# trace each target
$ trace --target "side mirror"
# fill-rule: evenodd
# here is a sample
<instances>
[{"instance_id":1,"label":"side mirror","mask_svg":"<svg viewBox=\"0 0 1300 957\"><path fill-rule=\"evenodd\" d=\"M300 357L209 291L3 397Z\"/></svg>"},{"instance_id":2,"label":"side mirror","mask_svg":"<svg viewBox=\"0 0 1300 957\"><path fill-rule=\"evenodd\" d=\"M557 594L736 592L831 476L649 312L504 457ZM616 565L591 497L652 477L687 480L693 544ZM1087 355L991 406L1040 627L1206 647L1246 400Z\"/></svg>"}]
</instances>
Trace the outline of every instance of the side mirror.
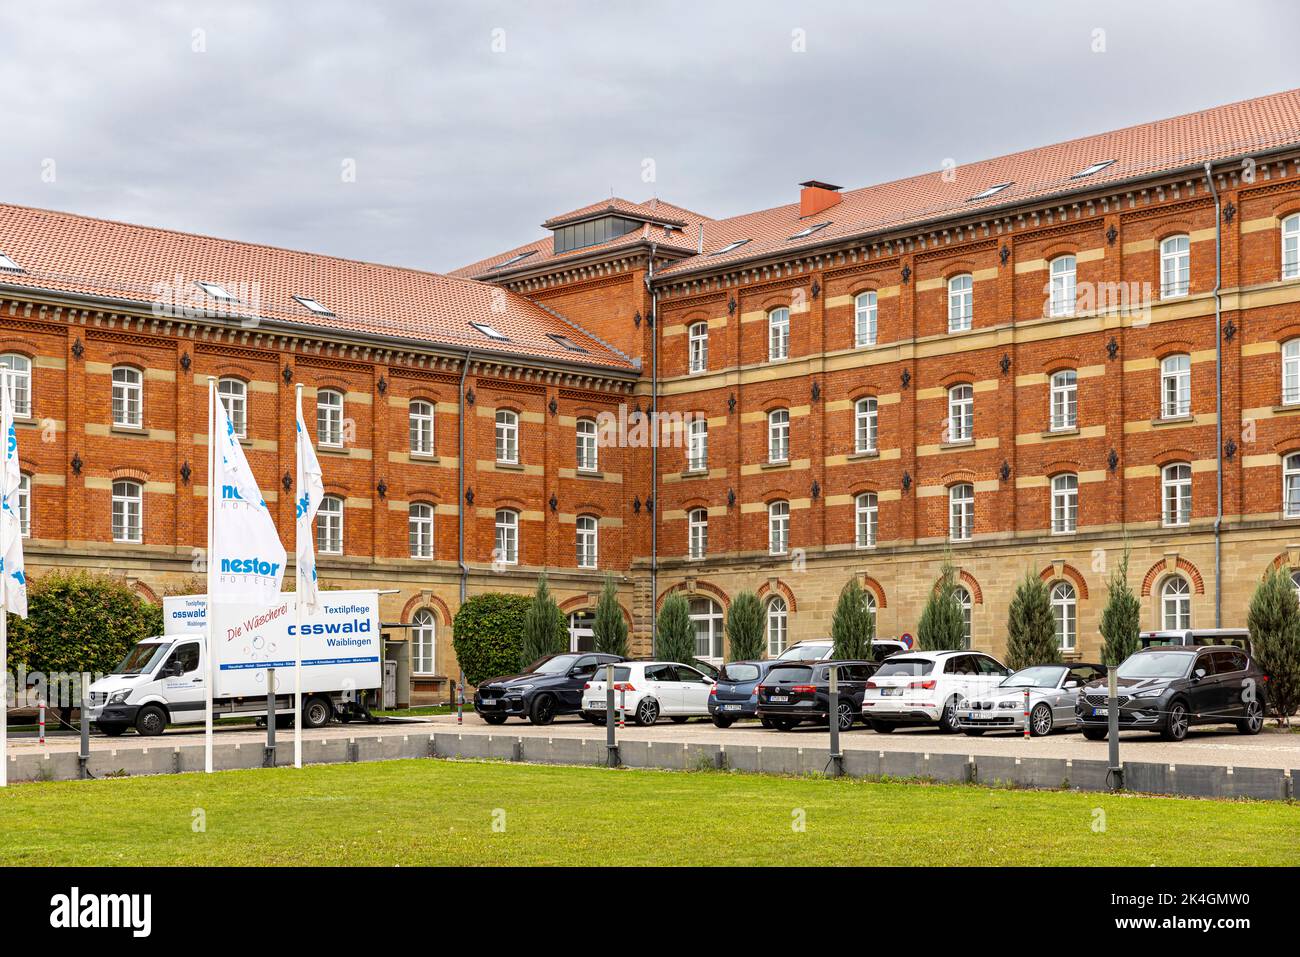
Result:
<instances>
[{"instance_id":1,"label":"side mirror","mask_svg":"<svg viewBox=\"0 0 1300 957\"><path fill-rule=\"evenodd\" d=\"M1005 668L1003 672L1005 677L1010 677L1015 673L1013 669Z\"/></svg>"},{"instance_id":2,"label":"side mirror","mask_svg":"<svg viewBox=\"0 0 1300 957\"><path fill-rule=\"evenodd\" d=\"M1068 689L1076 689L1080 687L1080 682L1075 679L1070 679L1064 682L1063 688Z\"/></svg>"},{"instance_id":3,"label":"side mirror","mask_svg":"<svg viewBox=\"0 0 1300 957\"><path fill-rule=\"evenodd\" d=\"M1198 682L1206 676L1207 672L1203 669L1198 668L1193 672L1192 679L1194 682Z\"/></svg>"}]
</instances>

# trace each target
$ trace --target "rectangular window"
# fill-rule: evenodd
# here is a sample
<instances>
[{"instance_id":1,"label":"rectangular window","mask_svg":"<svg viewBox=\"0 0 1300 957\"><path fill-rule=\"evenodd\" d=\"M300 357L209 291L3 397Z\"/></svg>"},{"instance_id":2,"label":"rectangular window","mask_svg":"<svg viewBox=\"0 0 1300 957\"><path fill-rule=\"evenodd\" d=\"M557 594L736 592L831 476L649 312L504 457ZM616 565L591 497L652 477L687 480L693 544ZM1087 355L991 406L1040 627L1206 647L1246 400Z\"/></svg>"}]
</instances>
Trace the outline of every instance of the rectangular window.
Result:
<instances>
[{"instance_id":1,"label":"rectangular window","mask_svg":"<svg viewBox=\"0 0 1300 957\"><path fill-rule=\"evenodd\" d=\"M428 455L432 454L434 450L434 406L430 403L422 400L412 401L409 407L409 425L410 451L415 454Z\"/></svg>"},{"instance_id":2,"label":"rectangular window","mask_svg":"<svg viewBox=\"0 0 1300 957\"><path fill-rule=\"evenodd\" d=\"M773 361L786 359L789 355L790 316L789 308L781 307L773 310L769 315L769 360Z\"/></svg>"},{"instance_id":3,"label":"rectangular window","mask_svg":"<svg viewBox=\"0 0 1300 957\"><path fill-rule=\"evenodd\" d=\"M432 506L425 503L414 503L409 506L408 525L410 558L429 559L433 557L433 541L434 523Z\"/></svg>"},{"instance_id":4,"label":"rectangular window","mask_svg":"<svg viewBox=\"0 0 1300 957\"><path fill-rule=\"evenodd\" d=\"M327 447L343 447L343 394L332 390L320 390L317 396L317 410L318 444Z\"/></svg>"},{"instance_id":5,"label":"rectangular window","mask_svg":"<svg viewBox=\"0 0 1300 957\"><path fill-rule=\"evenodd\" d=\"M1162 363L1162 417L1167 419L1185 417L1191 415L1191 392L1190 355L1175 355L1166 357Z\"/></svg>"},{"instance_id":6,"label":"rectangular window","mask_svg":"<svg viewBox=\"0 0 1300 957\"><path fill-rule=\"evenodd\" d=\"M142 487L139 483L130 481L116 481L112 487L112 537L115 542L126 543L140 543L142 539Z\"/></svg>"},{"instance_id":7,"label":"rectangular window","mask_svg":"<svg viewBox=\"0 0 1300 957\"><path fill-rule=\"evenodd\" d=\"M973 436L973 387L969 385L953 386L949 391L948 443L970 441Z\"/></svg>"},{"instance_id":8,"label":"rectangular window","mask_svg":"<svg viewBox=\"0 0 1300 957\"><path fill-rule=\"evenodd\" d=\"M1076 280L1076 257L1072 255L1059 256L1050 263L1050 295L1049 314L1053 317L1066 317L1074 315L1077 295Z\"/></svg>"},{"instance_id":9,"label":"rectangular window","mask_svg":"<svg viewBox=\"0 0 1300 957\"><path fill-rule=\"evenodd\" d=\"M693 416L690 421L688 436L688 444L687 467L688 471L703 471L707 469L708 436L707 431L707 421L701 416Z\"/></svg>"},{"instance_id":10,"label":"rectangular window","mask_svg":"<svg viewBox=\"0 0 1300 957\"><path fill-rule=\"evenodd\" d=\"M1051 379L1050 416L1050 430L1055 431L1069 430L1077 427L1077 373L1073 370L1063 370L1054 374Z\"/></svg>"},{"instance_id":11,"label":"rectangular window","mask_svg":"<svg viewBox=\"0 0 1300 957\"><path fill-rule=\"evenodd\" d=\"M113 424L117 427L142 428L142 375L139 369L131 367L117 367L112 370L112 406Z\"/></svg>"},{"instance_id":12,"label":"rectangular window","mask_svg":"<svg viewBox=\"0 0 1300 957\"><path fill-rule=\"evenodd\" d=\"M707 511L703 509L695 509L690 512L688 519L689 527L689 558L698 559L704 558L707 552L707 538L708 530Z\"/></svg>"},{"instance_id":13,"label":"rectangular window","mask_svg":"<svg viewBox=\"0 0 1300 957\"><path fill-rule=\"evenodd\" d=\"M496 458L499 463L508 464L518 464L518 420L515 412L507 410L501 410L496 413Z\"/></svg>"},{"instance_id":14,"label":"rectangular window","mask_svg":"<svg viewBox=\"0 0 1300 957\"><path fill-rule=\"evenodd\" d=\"M518 560L518 514L512 511L503 510L496 513L494 562L509 564L516 564Z\"/></svg>"},{"instance_id":15,"label":"rectangular window","mask_svg":"<svg viewBox=\"0 0 1300 957\"><path fill-rule=\"evenodd\" d=\"M317 550L323 554L343 554L343 501L337 497L327 496L322 501L316 517L317 529Z\"/></svg>"}]
</instances>

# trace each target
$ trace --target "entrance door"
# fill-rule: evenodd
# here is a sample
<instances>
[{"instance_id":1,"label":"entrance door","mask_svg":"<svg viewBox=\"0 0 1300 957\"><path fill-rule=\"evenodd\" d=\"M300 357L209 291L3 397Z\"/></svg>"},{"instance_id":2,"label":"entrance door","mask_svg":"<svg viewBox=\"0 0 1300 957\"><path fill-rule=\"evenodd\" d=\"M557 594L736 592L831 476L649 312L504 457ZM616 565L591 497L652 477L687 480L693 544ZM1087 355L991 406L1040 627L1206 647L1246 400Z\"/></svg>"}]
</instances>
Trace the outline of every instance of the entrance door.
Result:
<instances>
[{"instance_id":1,"label":"entrance door","mask_svg":"<svg viewBox=\"0 0 1300 957\"><path fill-rule=\"evenodd\" d=\"M583 610L568 615L571 653L595 651L593 627L595 618L594 612L589 610Z\"/></svg>"}]
</instances>

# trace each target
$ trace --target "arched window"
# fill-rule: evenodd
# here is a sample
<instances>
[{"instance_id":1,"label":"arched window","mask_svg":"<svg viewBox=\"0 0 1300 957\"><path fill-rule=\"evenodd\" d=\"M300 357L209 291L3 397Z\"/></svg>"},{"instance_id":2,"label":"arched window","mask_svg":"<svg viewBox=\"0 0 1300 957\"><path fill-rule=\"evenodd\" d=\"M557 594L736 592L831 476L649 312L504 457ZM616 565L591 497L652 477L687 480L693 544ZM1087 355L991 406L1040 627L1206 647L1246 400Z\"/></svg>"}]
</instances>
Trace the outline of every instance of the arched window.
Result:
<instances>
[{"instance_id":1,"label":"arched window","mask_svg":"<svg viewBox=\"0 0 1300 957\"><path fill-rule=\"evenodd\" d=\"M1300 571L1293 571L1291 574L1291 581L1296 594L1298 603L1300 603Z\"/></svg>"},{"instance_id":2,"label":"arched window","mask_svg":"<svg viewBox=\"0 0 1300 957\"><path fill-rule=\"evenodd\" d=\"M114 426L129 428L139 428L143 427L142 408L143 391L141 370L130 366L117 366L112 369L112 392L111 396L112 422Z\"/></svg>"},{"instance_id":3,"label":"arched window","mask_svg":"<svg viewBox=\"0 0 1300 957\"><path fill-rule=\"evenodd\" d=\"M708 517L706 508L696 508L689 511L688 516L688 556L693 559L702 559L707 555L708 532Z\"/></svg>"},{"instance_id":4,"label":"arched window","mask_svg":"<svg viewBox=\"0 0 1300 957\"><path fill-rule=\"evenodd\" d=\"M1056 257L1050 264L1050 285L1049 314L1054 317L1065 317L1074 315L1076 304L1076 258L1073 254Z\"/></svg>"},{"instance_id":5,"label":"arched window","mask_svg":"<svg viewBox=\"0 0 1300 957\"><path fill-rule=\"evenodd\" d=\"M877 544L878 521L878 501L876 493L866 492L855 496L855 515L856 545L860 548L868 548L873 547Z\"/></svg>"},{"instance_id":6,"label":"arched window","mask_svg":"<svg viewBox=\"0 0 1300 957\"><path fill-rule=\"evenodd\" d=\"M948 391L948 433L946 443L970 441L973 437L973 387L969 384L960 384L951 387Z\"/></svg>"},{"instance_id":7,"label":"arched window","mask_svg":"<svg viewBox=\"0 0 1300 957\"><path fill-rule=\"evenodd\" d=\"M688 344L689 372L694 373L706 372L708 365L708 324L704 320L690 325L688 332Z\"/></svg>"},{"instance_id":8,"label":"arched window","mask_svg":"<svg viewBox=\"0 0 1300 957\"><path fill-rule=\"evenodd\" d=\"M789 458L790 432L790 418L788 409L775 409L768 414L768 454L770 463L786 462Z\"/></svg>"},{"instance_id":9,"label":"arched window","mask_svg":"<svg viewBox=\"0 0 1300 957\"><path fill-rule=\"evenodd\" d=\"M411 669L414 674L431 675L436 673L435 661L436 643L436 618L430 609L422 608L416 611L412 618L411 639Z\"/></svg>"},{"instance_id":10,"label":"arched window","mask_svg":"<svg viewBox=\"0 0 1300 957\"><path fill-rule=\"evenodd\" d=\"M873 625L872 634L876 635L880 633L875 625L877 617L877 600L875 594L869 590L864 591L868 614L872 617Z\"/></svg>"},{"instance_id":11,"label":"arched window","mask_svg":"<svg viewBox=\"0 0 1300 957\"><path fill-rule=\"evenodd\" d=\"M768 316L769 326L769 360L780 360L788 358L789 354L790 322L790 310L784 306L772 309Z\"/></svg>"},{"instance_id":12,"label":"arched window","mask_svg":"<svg viewBox=\"0 0 1300 957\"><path fill-rule=\"evenodd\" d=\"M1300 213L1289 216L1283 220L1281 226L1282 256L1282 279L1300 278Z\"/></svg>"},{"instance_id":13,"label":"arched window","mask_svg":"<svg viewBox=\"0 0 1300 957\"><path fill-rule=\"evenodd\" d=\"M961 274L948 279L948 332L957 332L971 329L973 322L973 278L971 274Z\"/></svg>"},{"instance_id":14,"label":"arched window","mask_svg":"<svg viewBox=\"0 0 1300 957\"><path fill-rule=\"evenodd\" d=\"M855 346L860 348L875 345L877 341L877 324L878 314L877 291L866 291L857 295L855 299Z\"/></svg>"},{"instance_id":15,"label":"arched window","mask_svg":"<svg viewBox=\"0 0 1300 957\"><path fill-rule=\"evenodd\" d=\"M1057 431L1077 428L1077 374L1075 370L1070 369L1053 372L1050 387L1050 430Z\"/></svg>"},{"instance_id":16,"label":"arched window","mask_svg":"<svg viewBox=\"0 0 1300 957\"><path fill-rule=\"evenodd\" d=\"M592 569L597 568L598 554L598 519L592 516L578 516L576 524L576 563L579 568Z\"/></svg>"},{"instance_id":17,"label":"arched window","mask_svg":"<svg viewBox=\"0 0 1300 957\"><path fill-rule=\"evenodd\" d=\"M15 417L27 418L31 417L31 360L26 356L15 353L0 355L0 369L9 371L10 389Z\"/></svg>"},{"instance_id":18,"label":"arched window","mask_svg":"<svg viewBox=\"0 0 1300 957\"><path fill-rule=\"evenodd\" d=\"M225 409L226 414L237 437L243 439L247 437L247 385L243 380L231 378L223 378L218 383L217 389L218 397Z\"/></svg>"},{"instance_id":19,"label":"arched window","mask_svg":"<svg viewBox=\"0 0 1300 957\"><path fill-rule=\"evenodd\" d=\"M496 510L495 517L495 541L494 562L506 564L518 564L518 530L519 517L516 511L508 509Z\"/></svg>"},{"instance_id":20,"label":"arched window","mask_svg":"<svg viewBox=\"0 0 1300 957\"><path fill-rule=\"evenodd\" d=\"M1180 576L1172 576L1166 580L1161 590L1162 614L1162 629L1167 630L1183 630L1191 627L1191 590L1188 582Z\"/></svg>"},{"instance_id":21,"label":"arched window","mask_svg":"<svg viewBox=\"0 0 1300 957\"><path fill-rule=\"evenodd\" d=\"M769 520L769 553L773 555L783 555L787 553L789 548L790 514L789 502L783 501L776 501L769 504L768 510Z\"/></svg>"},{"instance_id":22,"label":"arched window","mask_svg":"<svg viewBox=\"0 0 1300 957\"><path fill-rule=\"evenodd\" d=\"M408 530L410 557L420 559L430 559L434 557L434 506L426 502L412 502L408 508Z\"/></svg>"},{"instance_id":23,"label":"arched window","mask_svg":"<svg viewBox=\"0 0 1300 957\"><path fill-rule=\"evenodd\" d=\"M495 419L496 458L498 463L513 464L518 464L518 414L512 410L502 409L496 412Z\"/></svg>"},{"instance_id":24,"label":"arched window","mask_svg":"<svg viewBox=\"0 0 1300 957\"><path fill-rule=\"evenodd\" d=\"M584 418L578 420L576 424L576 458L578 471L593 472L598 471L598 461L597 424L594 419Z\"/></svg>"},{"instance_id":25,"label":"arched window","mask_svg":"<svg viewBox=\"0 0 1300 957\"><path fill-rule=\"evenodd\" d=\"M855 452L860 454L867 453L873 453L877 451L878 429L878 408L877 399L873 397L866 397L858 400L855 404Z\"/></svg>"},{"instance_id":26,"label":"arched window","mask_svg":"<svg viewBox=\"0 0 1300 957\"><path fill-rule=\"evenodd\" d=\"M1192 475L1191 466L1186 463L1172 463L1162 468L1162 522L1167 527L1187 525L1190 521L1192 506Z\"/></svg>"},{"instance_id":27,"label":"arched window","mask_svg":"<svg viewBox=\"0 0 1300 957\"><path fill-rule=\"evenodd\" d=\"M17 493L17 505L21 534L24 538L31 537L31 475L22 472Z\"/></svg>"},{"instance_id":28,"label":"arched window","mask_svg":"<svg viewBox=\"0 0 1300 957\"><path fill-rule=\"evenodd\" d=\"M954 588L953 598L961 610L963 623L963 635L964 647L971 647L973 632L973 604L971 594L965 586L959 585Z\"/></svg>"},{"instance_id":29,"label":"arched window","mask_svg":"<svg viewBox=\"0 0 1300 957\"><path fill-rule=\"evenodd\" d=\"M1055 623L1056 636L1059 648L1063 651L1072 651L1077 645L1077 607L1075 590L1070 582L1060 581L1052 587L1050 599Z\"/></svg>"},{"instance_id":30,"label":"arched window","mask_svg":"<svg viewBox=\"0 0 1300 957\"><path fill-rule=\"evenodd\" d=\"M1293 453L1283 458L1283 507L1284 515L1289 518L1300 517L1300 453Z\"/></svg>"},{"instance_id":31,"label":"arched window","mask_svg":"<svg viewBox=\"0 0 1300 957\"><path fill-rule=\"evenodd\" d=\"M1074 533L1077 528L1078 500L1078 475L1066 473L1052 477L1052 533L1057 534L1065 534Z\"/></svg>"},{"instance_id":32,"label":"arched window","mask_svg":"<svg viewBox=\"0 0 1300 957\"><path fill-rule=\"evenodd\" d=\"M119 480L112 483L112 536L114 542L127 543L140 543L142 539L142 509L143 487L140 482L128 480Z\"/></svg>"},{"instance_id":33,"label":"arched window","mask_svg":"<svg viewBox=\"0 0 1300 957\"><path fill-rule=\"evenodd\" d=\"M788 619L787 606L784 598L775 595L767 602L767 639L768 657L778 657L787 648L788 630Z\"/></svg>"},{"instance_id":34,"label":"arched window","mask_svg":"<svg viewBox=\"0 0 1300 957\"><path fill-rule=\"evenodd\" d=\"M433 403L418 399L409 402L409 422L410 452L420 455L431 455L434 451L434 430L435 420Z\"/></svg>"},{"instance_id":35,"label":"arched window","mask_svg":"<svg viewBox=\"0 0 1300 957\"><path fill-rule=\"evenodd\" d=\"M723 616L720 606L711 599L700 597L690 599L689 606L690 618L695 628L696 641L695 653L698 658L720 659L723 655Z\"/></svg>"},{"instance_id":36,"label":"arched window","mask_svg":"<svg viewBox=\"0 0 1300 957\"><path fill-rule=\"evenodd\" d=\"M1300 404L1300 339L1293 339L1284 343L1282 347L1282 387L1281 394L1282 404L1287 405Z\"/></svg>"},{"instance_id":37,"label":"arched window","mask_svg":"<svg viewBox=\"0 0 1300 957\"><path fill-rule=\"evenodd\" d=\"M337 448L343 446L343 416L344 398L341 392L331 389L322 389L317 392L317 417L318 445Z\"/></svg>"},{"instance_id":38,"label":"arched window","mask_svg":"<svg viewBox=\"0 0 1300 957\"><path fill-rule=\"evenodd\" d=\"M1160 252L1161 298L1176 298L1188 295L1190 283L1190 238L1186 235L1179 235L1166 238L1161 243Z\"/></svg>"},{"instance_id":39,"label":"arched window","mask_svg":"<svg viewBox=\"0 0 1300 957\"><path fill-rule=\"evenodd\" d=\"M973 535L974 509L974 494L973 485L965 483L952 486L949 491L950 517L949 537L951 541L969 541Z\"/></svg>"},{"instance_id":40,"label":"arched window","mask_svg":"<svg viewBox=\"0 0 1300 957\"><path fill-rule=\"evenodd\" d=\"M691 415L688 429L687 471L707 471L708 445L708 432L707 419L702 415Z\"/></svg>"},{"instance_id":41,"label":"arched window","mask_svg":"<svg viewBox=\"0 0 1300 957\"><path fill-rule=\"evenodd\" d=\"M317 551L323 554L339 555L343 553L344 511L344 503L342 497L328 495L323 497L316 516L317 534Z\"/></svg>"},{"instance_id":42,"label":"arched window","mask_svg":"<svg viewBox=\"0 0 1300 957\"><path fill-rule=\"evenodd\" d=\"M1190 356L1186 354L1174 354L1163 358L1161 365L1161 416L1166 419L1184 417L1191 414L1191 389Z\"/></svg>"}]
</instances>

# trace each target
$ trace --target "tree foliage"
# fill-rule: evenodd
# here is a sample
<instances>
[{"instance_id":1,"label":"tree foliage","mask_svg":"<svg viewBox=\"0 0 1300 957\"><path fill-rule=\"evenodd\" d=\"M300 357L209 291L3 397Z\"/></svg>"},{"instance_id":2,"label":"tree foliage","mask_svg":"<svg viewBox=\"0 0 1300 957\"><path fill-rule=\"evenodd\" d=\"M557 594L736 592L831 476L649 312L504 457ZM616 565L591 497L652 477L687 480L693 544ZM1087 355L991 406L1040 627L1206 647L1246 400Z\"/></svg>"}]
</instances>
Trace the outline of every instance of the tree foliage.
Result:
<instances>
[{"instance_id":1,"label":"tree foliage","mask_svg":"<svg viewBox=\"0 0 1300 957\"><path fill-rule=\"evenodd\" d=\"M1139 600L1128 583L1128 573L1130 549L1126 543L1121 560L1113 570L1107 584L1107 602L1101 617L1100 630L1103 637L1102 662L1109 666L1116 666L1139 649L1139 637L1141 608Z\"/></svg>"},{"instance_id":2,"label":"tree foliage","mask_svg":"<svg viewBox=\"0 0 1300 957\"><path fill-rule=\"evenodd\" d=\"M523 644L524 622L533 599L527 596L498 593L485 593L468 598L456 613L453 622L453 648L466 681L475 687L490 678L519 672L523 665Z\"/></svg>"},{"instance_id":3,"label":"tree foliage","mask_svg":"<svg viewBox=\"0 0 1300 957\"><path fill-rule=\"evenodd\" d=\"M1300 705L1300 607L1289 566L1271 569L1256 589L1250 604L1247 619L1254 657L1259 665L1269 677L1266 693L1266 701L1269 711L1277 717L1280 726L1289 726L1291 717Z\"/></svg>"},{"instance_id":4,"label":"tree foliage","mask_svg":"<svg viewBox=\"0 0 1300 957\"><path fill-rule=\"evenodd\" d=\"M917 641L920 651L960 650L965 647L965 632L962 608L956 597L957 571L951 560L946 558L943 564L939 581L923 609L917 628Z\"/></svg>"},{"instance_id":5,"label":"tree foliage","mask_svg":"<svg viewBox=\"0 0 1300 957\"><path fill-rule=\"evenodd\" d=\"M1007 627L1008 631L1007 665L1014 670L1040 665L1060 663L1061 657L1047 583L1031 572L1027 572L1017 587L1010 604Z\"/></svg>"},{"instance_id":6,"label":"tree foliage","mask_svg":"<svg viewBox=\"0 0 1300 957\"><path fill-rule=\"evenodd\" d=\"M841 591L832 617L831 634L833 645L832 656L837 659L869 659L874 636L874 617L870 614L867 594L855 574Z\"/></svg>"},{"instance_id":7,"label":"tree foliage","mask_svg":"<svg viewBox=\"0 0 1300 957\"><path fill-rule=\"evenodd\" d=\"M526 665L546 656L563 653L569 650L569 638L565 616L560 610L549 590L545 573L538 576L536 590L525 615L522 642L523 663Z\"/></svg>"},{"instance_id":8,"label":"tree foliage","mask_svg":"<svg viewBox=\"0 0 1300 957\"><path fill-rule=\"evenodd\" d=\"M727 614L726 631L728 642L728 661L761 659L765 653L764 618L762 604L753 592L747 590L739 593L732 602Z\"/></svg>"},{"instance_id":9,"label":"tree foliage","mask_svg":"<svg viewBox=\"0 0 1300 957\"><path fill-rule=\"evenodd\" d=\"M618 655L626 657L628 653L628 633L627 624L617 599L617 588L614 578L611 574L606 574L597 606L593 626L594 649L599 652Z\"/></svg>"},{"instance_id":10,"label":"tree foliage","mask_svg":"<svg viewBox=\"0 0 1300 957\"><path fill-rule=\"evenodd\" d=\"M695 628L689 617L689 607L686 598L678 592L672 592L665 598L656 623L655 656L659 660L693 664L695 659Z\"/></svg>"}]
</instances>

